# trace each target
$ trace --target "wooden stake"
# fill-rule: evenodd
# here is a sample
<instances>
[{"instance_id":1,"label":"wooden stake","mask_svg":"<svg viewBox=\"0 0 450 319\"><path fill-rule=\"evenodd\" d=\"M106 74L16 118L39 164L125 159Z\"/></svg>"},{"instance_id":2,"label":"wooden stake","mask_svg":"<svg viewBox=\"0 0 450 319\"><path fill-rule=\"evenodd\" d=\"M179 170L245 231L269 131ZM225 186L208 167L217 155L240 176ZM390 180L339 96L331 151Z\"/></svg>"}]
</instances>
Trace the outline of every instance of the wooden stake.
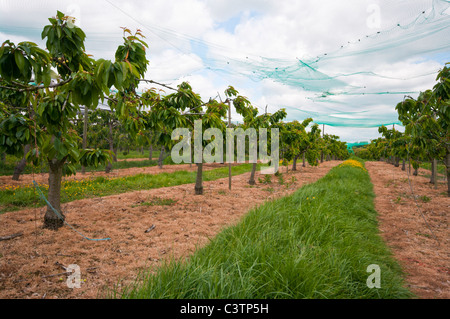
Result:
<instances>
[{"instance_id":1,"label":"wooden stake","mask_svg":"<svg viewBox=\"0 0 450 319\"><path fill-rule=\"evenodd\" d=\"M87 137L88 119L88 110L86 106L84 106L84 114L83 133L83 138L82 145L83 149L86 149L87 147ZM80 172L84 175L86 170L85 166L82 166L82 171Z\"/></svg>"},{"instance_id":2,"label":"wooden stake","mask_svg":"<svg viewBox=\"0 0 450 319\"><path fill-rule=\"evenodd\" d=\"M228 100L228 104L229 108L228 115L228 128L231 128L231 104L229 98ZM232 183L231 168L232 166L231 161L228 163L229 167L229 190L231 190L231 181ZM228 151L233 151L233 159L234 157L234 150L231 150L229 146ZM231 145L231 141L228 141L229 145Z\"/></svg>"}]
</instances>

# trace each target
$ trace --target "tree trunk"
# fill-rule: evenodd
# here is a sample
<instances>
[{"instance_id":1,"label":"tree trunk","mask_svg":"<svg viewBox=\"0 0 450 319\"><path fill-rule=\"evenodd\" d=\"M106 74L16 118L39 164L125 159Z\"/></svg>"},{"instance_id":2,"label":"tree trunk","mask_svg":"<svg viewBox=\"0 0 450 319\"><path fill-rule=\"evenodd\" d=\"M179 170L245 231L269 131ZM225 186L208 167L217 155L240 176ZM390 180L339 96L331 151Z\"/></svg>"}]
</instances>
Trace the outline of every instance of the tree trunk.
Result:
<instances>
[{"instance_id":1,"label":"tree trunk","mask_svg":"<svg viewBox=\"0 0 450 319\"><path fill-rule=\"evenodd\" d=\"M108 138L109 146L109 150L114 153L113 136L112 121L110 121L108 122L109 130ZM109 162L106 167L105 169L105 173L110 173L112 170L112 162Z\"/></svg>"},{"instance_id":2,"label":"tree trunk","mask_svg":"<svg viewBox=\"0 0 450 319\"><path fill-rule=\"evenodd\" d=\"M324 161L324 152L322 151L321 153L320 162L323 163Z\"/></svg>"},{"instance_id":3,"label":"tree trunk","mask_svg":"<svg viewBox=\"0 0 450 319\"><path fill-rule=\"evenodd\" d=\"M418 168L415 168L413 174L414 176L418 176Z\"/></svg>"},{"instance_id":4,"label":"tree trunk","mask_svg":"<svg viewBox=\"0 0 450 319\"><path fill-rule=\"evenodd\" d=\"M297 160L299 156L298 155L294 157L293 162L293 166L292 170L295 171L297 170L297 166L296 168L297 164Z\"/></svg>"},{"instance_id":5,"label":"tree trunk","mask_svg":"<svg viewBox=\"0 0 450 319\"><path fill-rule=\"evenodd\" d=\"M105 169L105 173L109 174L110 173L111 173L113 167L112 162L110 162L106 165Z\"/></svg>"},{"instance_id":6,"label":"tree trunk","mask_svg":"<svg viewBox=\"0 0 450 319\"><path fill-rule=\"evenodd\" d=\"M255 176L257 165L257 163L252 163L252 169L249 181L249 185L254 185L256 184L255 180Z\"/></svg>"},{"instance_id":7,"label":"tree trunk","mask_svg":"<svg viewBox=\"0 0 450 319\"><path fill-rule=\"evenodd\" d=\"M19 161L15 167L14 172L12 178L12 180L18 181L20 176L25 168L26 166L26 155L29 151L32 145L28 144L24 146L24 154L23 158Z\"/></svg>"},{"instance_id":8,"label":"tree trunk","mask_svg":"<svg viewBox=\"0 0 450 319\"><path fill-rule=\"evenodd\" d=\"M52 159L54 160L49 161L49 178L48 201L54 209L58 212L60 216L56 213L48 205L44 218L44 223L43 227L52 230L56 230L63 226L65 218L61 210L61 199L60 195L61 191L62 173L63 166L65 161L63 160Z\"/></svg>"},{"instance_id":9,"label":"tree trunk","mask_svg":"<svg viewBox=\"0 0 450 319\"><path fill-rule=\"evenodd\" d=\"M2 152L0 155L0 162L5 163L6 161L6 153Z\"/></svg>"},{"instance_id":10,"label":"tree trunk","mask_svg":"<svg viewBox=\"0 0 450 319\"><path fill-rule=\"evenodd\" d=\"M303 162L302 167L306 167L306 162L305 153L303 153Z\"/></svg>"},{"instance_id":11,"label":"tree trunk","mask_svg":"<svg viewBox=\"0 0 450 319\"><path fill-rule=\"evenodd\" d=\"M203 179L202 173L203 163L197 163L197 171L195 187L195 195L203 195L203 187L202 183Z\"/></svg>"},{"instance_id":12,"label":"tree trunk","mask_svg":"<svg viewBox=\"0 0 450 319\"><path fill-rule=\"evenodd\" d=\"M401 160L397 157L394 157L394 165L395 167L399 167L399 160Z\"/></svg>"},{"instance_id":13,"label":"tree trunk","mask_svg":"<svg viewBox=\"0 0 450 319\"><path fill-rule=\"evenodd\" d=\"M159 168L162 169L163 167L163 163L165 147L163 146L162 146L159 157L158 162Z\"/></svg>"},{"instance_id":14,"label":"tree trunk","mask_svg":"<svg viewBox=\"0 0 450 319\"><path fill-rule=\"evenodd\" d=\"M149 160L152 160L153 156L153 145L151 144L149 148Z\"/></svg>"},{"instance_id":15,"label":"tree trunk","mask_svg":"<svg viewBox=\"0 0 450 319\"><path fill-rule=\"evenodd\" d=\"M406 162L404 158L402 161L402 171L405 171L406 169Z\"/></svg>"}]
</instances>

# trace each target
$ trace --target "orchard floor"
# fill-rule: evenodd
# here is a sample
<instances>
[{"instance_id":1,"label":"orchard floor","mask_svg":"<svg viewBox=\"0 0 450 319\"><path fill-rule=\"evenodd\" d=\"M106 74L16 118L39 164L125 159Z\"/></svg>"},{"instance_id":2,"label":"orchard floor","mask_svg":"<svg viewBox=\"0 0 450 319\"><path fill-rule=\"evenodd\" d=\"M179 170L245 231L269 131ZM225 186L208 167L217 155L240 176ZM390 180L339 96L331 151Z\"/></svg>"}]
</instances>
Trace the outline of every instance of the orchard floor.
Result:
<instances>
[{"instance_id":1,"label":"orchard floor","mask_svg":"<svg viewBox=\"0 0 450 319\"><path fill-rule=\"evenodd\" d=\"M0 215L0 237L21 232L23 236L0 242L0 299L25 298L102 298L105 288L120 287L134 281L141 270L158 266L164 260L189 256L196 248L204 245L223 228L236 223L249 209L272 199L290 194L303 185L314 182L325 175L340 161L324 162L318 167L307 167L288 174L282 169L284 182L290 182L293 175L297 179L291 186L280 185L276 177L272 177L272 184L258 184L252 188L247 185L249 173L233 177L232 191L228 190L228 178L204 183L205 196L195 196L193 184L158 189L146 190L99 198L74 201L63 205L68 222L79 231L91 238L112 238L108 241L88 241L68 227L64 227L56 232L41 228L45 208L11 212ZM447 215L450 205L450 199L445 196L446 186L442 181L436 191L428 182L428 178L421 176L411 177L414 193L417 197L418 208L410 191L407 173L389 164L378 162L365 162L374 186L376 208L379 213L380 232L407 275L407 284L419 298L449 298L449 275L448 222ZM66 275L63 266L79 264L81 272L81 288L68 288ZM165 206L144 206L155 197L174 200L172 204ZM432 200L425 203L419 196L426 196ZM423 216L431 227L432 233L428 228Z\"/></svg>"},{"instance_id":2,"label":"orchard floor","mask_svg":"<svg viewBox=\"0 0 450 319\"><path fill-rule=\"evenodd\" d=\"M163 165L162 169L158 166L139 167L116 169L109 173L103 171L87 172L84 175L79 172L75 175L62 178L65 180L75 180L90 179L98 177L102 177L115 178L135 175L140 174L149 174L170 173L181 170L190 171L196 171L197 167L195 164L177 164L173 165ZM13 181L11 176L0 176L0 186L7 185L13 185L17 186L22 185L32 184L33 180L39 183L48 184L48 173L37 173L35 174L22 174L19 179L19 181ZM214 163L212 164L204 164L203 167L204 171L222 167L228 167L228 164L220 164ZM132 159L137 161L140 159Z\"/></svg>"},{"instance_id":3,"label":"orchard floor","mask_svg":"<svg viewBox=\"0 0 450 319\"><path fill-rule=\"evenodd\" d=\"M228 178L204 183L204 196L194 195L194 185L190 184L150 190L145 190L98 198L73 201L63 205L66 221L78 231L90 238L112 238L108 241L88 241L66 226L55 232L41 228L45 208L21 210L0 215L0 237L21 232L23 236L0 242L0 298L6 299L19 298L93 298L103 297L103 287L118 287L133 282L137 277L139 271L157 266L164 260L189 256L196 248L204 245L225 227L237 223L248 210L269 200L290 194L303 185L314 182L327 174L329 170L341 162L333 161L324 163L318 167L308 167L283 175L284 181L291 182L294 176L296 181L288 187L280 184L276 177L272 176L272 184L258 184L251 188L247 182L251 173L246 173L232 178L232 191L228 190ZM81 273L81 288L68 288L67 283L68 278L63 267L71 264L79 265ZM150 206L142 205L155 197L176 201L170 205L162 206ZM256 180L262 176L257 172ZM153 226L152 231L145 232Z\"/></svg>"},{"instance_id":4,"label":"orchard floor","mask_svg":"<svg viewBox=\"0 0 450 319\"><path fill-rule=\"evenodd\" d=\"M450 299L450 272L449 225L448 214L450 210L450 199L447 195L447 182L440 179L437 190L429 181L429 177L425 177L430 171L419 170L419 176L411 176L408 180L408 172L389 164L381 162L366 162L365 166L369 172L376 196L375 201L375 207L378 212L379 228L382 236L406 274L407 285L419 298L434 299L432 298Z\"/></svg>"}]
</instances>

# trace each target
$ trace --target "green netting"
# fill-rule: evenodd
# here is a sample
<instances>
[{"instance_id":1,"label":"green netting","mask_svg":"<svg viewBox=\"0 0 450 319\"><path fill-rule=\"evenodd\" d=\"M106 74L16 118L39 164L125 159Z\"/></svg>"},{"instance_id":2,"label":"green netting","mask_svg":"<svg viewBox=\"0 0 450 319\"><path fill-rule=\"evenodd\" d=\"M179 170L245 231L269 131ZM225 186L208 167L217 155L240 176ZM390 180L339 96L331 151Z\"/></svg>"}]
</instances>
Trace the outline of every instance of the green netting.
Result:
<instances>
[{"instance_id":1,"label":"green netting","mask_svg":"<svg viewBox=\"0 0 450 319\"><path fill-rule=\"evenodd\" d=\"M312 58L298 59L274 58L234 51L224 46L189 37L165 29L150 27L153 32L162 38L168 40L176 48L186 53L195 53L201 57L204 68L221 75L248 78L255 82L272 81L296 89L306 101L301 101L296 105L278 105L287 108L290 119L301 119L311 116L316 123L334 126L367 128L400 123L394 107L406 95L417 95L419 90L383 90L378 86L375 90L367 84L374 79L392 83L400 81L405 82L436 74L438 69L410 74L406 77L384 74L368 68L366 61L377 59L396 62L417 58L425 59L439 53L442 61L450 60L450 42L446 40L450 38L450 1L442 0L425 1L403 0L401 1L381 1L379 5L399 14L392 17L383 17L385 28L370 34L361 34L359 38L351 39L334 50ZM379 105L390 105L389 111ZM349 66L340 71L337 66ZM189 41L189 45L182 44Z\"/></svg>"},{"instance_id":2,"label":"green netting","mask_svg":"<svg viewBox=\"0 0 450 319\"><path fill-rule=\"evenodd\" d=\"M360 147L370 144L367 142L356 142L354 143L347 143L347 149L350 153L354 154L354 152L353 148L356 147Z\"/></svg>"},{"instance_id":3,"label":"green netting","mask_svg":"<svg viewBox=\"0 0 450 319\"><path fill-rule=\"evenodd\" d=\"M236 57L236 53L227 52L226 47L208 46L209 54L204 61L211 69L232 74L244 75L256 81L270 79L284 84L301 88L309 91L322 92L327 95L372 94L400 94L404 92L369 92L360 92L364 85L357 86L349 85L344 78L354 76L361 75L386 79L402 79L375 73L371 70L355 70L349 73L330 74L326 69L333 69L333 64L347 62L357 67L363 67L364 63L355 62L356 59L366 60L376 58L383 54L395 55L395 60L410 59L415 56L440 52L448 53L450 42L445 40L450 37L450 19L449 12L450 2L445 0L433 0L428 7L423 1L395 1L395 6L399 12L416 7L414 11L403 20L392 19L392 27L372 34L363 35L358 39L354 39L343 45L332 52L327 52L312 59L279 59L248 55ZM383 2L383 5L393 6L392 2ZM418 74L407 78L419 77L427 74ZM342 87L347 90L341 91Z\"/></svg>"},{"instance_id":4,"label":"green netting","mask_svg":"<svg viewBox=\"0 0 450 319\"><path fill-rule=\"evenodd\" d=\"M297 92L298 96L297 101L273 106L277 108L287 108L289 120L313 117L314 122L331 126L368 128L384 125L400 124L394 106L407 95L417 96L420 90L425 90L431 87L417 87L417 82L423 81L428 83L445 63L450 61L450 0L380 0L372 2L391 14L382 16L383 21L382 26L370 32L365 31L352 39L348 39L328 52L322 52L316 56L309 56L308 52L298 53L306 56L288 58L282 57L264 56L264 52L252 53L246 52L245 47L238 49L229 47L226 43L215 43L181 33L153 24L149 21L137 21L132 12L127 12L117 0L105 2L118 10L142 26L150 44L158 42L197 60L198 69L191 69L190 74L215 75L225 80L227 84L235 85L237 79L250 79L249 85L269 82L284 86ZM396 74L394 69L390 70L390 65L407 61L412 64L427 60L439 61L441 65L434 70L410 69L408 75ZM34 32L32 29L19 30L0 24L1 30L7 33L16 31L20 34ZM87 41L98 41L99 35L87 33ZM312 24L311 29L321 26ZM385 66L378 70L377 64Z\"/></svg>"},{"instance_id":5,"label":"green netting","mask_svg":"<svg viewBox=\"0 0 450 319\"><path fill-rule=\"evenodd\" d=\"M148 25L148 29L177 49L187 54L194 53L201 57L203 65L198 71L208 70L226 77L248 78L255 82L271 81L297 89L306 102L301 101L296 105L279 105L288 108L289 119L302 119L313 116L315 123L346 127L374 127L382 125L401 124L393 107L407 95L417 95L420 91L408 90L387 90L373 89L366 84L375 79L382 81L409 81L436 74L438 70L423 71L404 77L380 73L366 67L366 61L381 58L387 55L389 61L396 62L419 57L429 57L435 54L441 54L441 59L449 59L450 39L450 2L445 0L422 1L402 0L400 1L382 1L378 2L382 8L398 14L391 17L383 17L385 27L370 34L361 34L359 38L350 39L330 52L324 52L319 56L301 59L283 59L250 54L246 52L233 50L224 45L209 42L177 33L170 30ZM338 64L350 66L339 72ZM379 105L391 105L389 110Z\"/></svg>"},{"instance_id":6,"label":"green netting","mask_svg":"<svg viewBox=\"0 0 450 319\"><path fill-rule=\"evenodd\" d=\"M304 94L311 93L306 98L315 103L301 103L287 106L291 119L312 116L315 122L332 126L365 127L374 127L382 125L401 124L393 107L407 95L417 95L420 91L390 90L372 90L364 84L375 78L385 81L409 81L434 74L438 71L413 74L405 78L386 75L365 69L365 60L380 59L383 55L389 56L389 60L398 61L440 53L450 61L450 42L445 39L450 39L450 2L438 0L426 4L422 1L410 1L383 2L383 5L395 6L401 12L408 8L411 13L401 20L396 21L394 16L391 22L391 27L350 41L332 52L326 52L312 59L302 60L293 60L246 56L245 58L219 58L221 53L210 50L211 59L205 62L217 71L248 77L255 81L270 80L299 89ZM337 64L354 66L352 72L342 72L331 74L327 69L335 70ZM384 100L384 105L391 105L391 109L387 111L376 104L379 100ZM315 112L319 105L321 110L327 109L327 112ZM360 85L350 84L356 82Z\"/></svg>"}]
</instances>

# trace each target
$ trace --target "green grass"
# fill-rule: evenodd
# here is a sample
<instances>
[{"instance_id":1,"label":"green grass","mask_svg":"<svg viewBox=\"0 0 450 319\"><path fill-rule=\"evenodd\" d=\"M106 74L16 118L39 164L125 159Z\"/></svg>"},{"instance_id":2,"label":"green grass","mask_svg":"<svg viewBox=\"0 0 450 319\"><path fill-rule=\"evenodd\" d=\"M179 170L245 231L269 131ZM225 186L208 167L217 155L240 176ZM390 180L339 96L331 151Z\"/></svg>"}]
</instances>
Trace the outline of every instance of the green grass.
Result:
<instances>
[{"instance_id":1,"label":"green grass","mask_svg":"<svg viewBox=\"0 0 450 319\"><path fill-rule=\"evenodd\" d=\"M123 159L142 158L148 158L149 154L149 149L144 149L144 153L142 153L139 151L134 150L130 150L130 152L118 151L117 154L117 158L119 159ZM160 153L160 151L158 150L154 150L152 154L152 158L158 158Z\"/></svg>"},{"instance_id":2,"label":"green grass","mask_svg":"<svg viewBox=\"0 0 450 319\"><path fill-rule=\"evenodd\" d=\"M441 174L445 176L447 175L447 169L444 164L438 164L437 170L438 174ZM429 162L425 163L421 163L420 166L422 168L431 171L431 163L427 163ZM431 176L430 174L429 176Z\"/></svg>"},{"instance_id":3,"label":"green grass","mask_svg":"<svg viewBox=\"0 0 450 319\"><path fill-rule=\"evenodd\" d=\"M140 274L140 279L133 285L127 286L119 291L112 289L105 294L109 297L136 298L224 299L321 298L390 298L408 298L413 296L403 285L403 274L379 235L375 210L373 188L366 170L347 166L333 168L326 176L315 183L305 186L290 196L269 202L248 212L238 224L222 231L205 247L198 250L187 260L171 260L159 267ZM368 288L366 282L369 275L366 268L373 263L381 267L381 288Z\"/></svg>"},{"instance_id":4,"label":"green grass","mask_svg":"<svg viewBox=\"0 0 450 319\"><path fill-rule=\"evenodd\" d=\"M74 181L67 181L63 182L61 194L61 202L63 203L80 199L106 196L110 195L123 193L132 191L174 186L184 184L195 183L196 175L196 171L178 171L173 173L147 174L140 174L132 176L117 178L112 178L98 177L94 179L90 179ZM46 204L40 199L32 185L26 185L24 186L6 186L0 187L0 213L17 210L29 207L40 207ZM228 166L216 169L210 170L203 172L203 181L209 181L224 178L228 176ZM252 164L243 164L232 167L232 175L237 175L251 171ZM47 197L48 186L44 184L39 186Z\"/></svg>"},{"instance_id":5,"label":"green grass","mask_svg":"<svg viewBox=\"0 0 450 319\"><path fill-rule=\"evenodd\" d=\"M140 158L148 158L149 152L148 148L146 149L144 149L144 153L143 154L140 152L135 150L129 151L131 152L121 151L117 151L117 158L120 159ZM159 150L155 149L152 154L153 159L154 158L158 158L159 156Z\"/></svg>"},{"instance_id":6,"label":"green grass","mask_svg":"<svg viewBox=\"0 0 450 319\"><path fill-rule=\"evenodd\" d=\"M159 164L157 160L150 160L146 160L138 161L123 161L113 162L113 170L116 169L134 168L155 166ZM19 159L12 156L7 156L5 163L0 162L0 176L5 176L13 174L16 163ZM43 164L39 167L34 167L30 164L25 167L23 174L40 173L47 173L48 169L46 165ZM97 167L87 167L86 172L104 171L106 166L107 165L101 165ZM169 156L163 161L164 165L170 165L174 164L172 161L170 156ZM136 157L134 155L130 157L126 156L122 156L122 159L141 158L146 158L146 156ZM81 165L76 165L76 170L81 173ZM121 160L121 155L117 157Z\"/></svg>"}]
</instances>

